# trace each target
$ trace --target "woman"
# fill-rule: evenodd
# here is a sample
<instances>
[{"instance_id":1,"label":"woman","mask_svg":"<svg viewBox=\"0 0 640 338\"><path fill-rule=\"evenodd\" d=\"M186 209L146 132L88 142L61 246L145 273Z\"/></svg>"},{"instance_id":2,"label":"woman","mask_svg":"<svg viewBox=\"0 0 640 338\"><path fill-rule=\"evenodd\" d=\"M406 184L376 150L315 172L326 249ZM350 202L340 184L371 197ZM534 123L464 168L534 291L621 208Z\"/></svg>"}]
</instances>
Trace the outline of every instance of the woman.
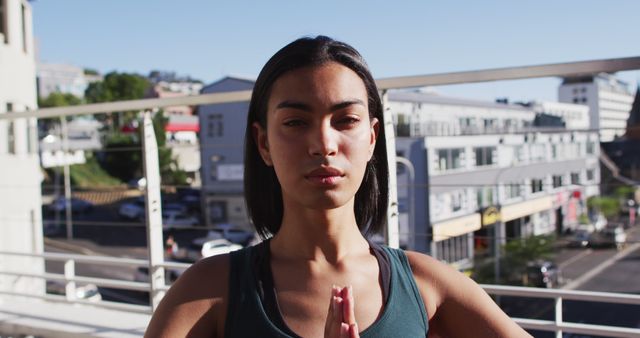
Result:
<instances>
[{"instance_id":1,"label":"woman","mask_svg":"<svg viewBox=\"0 0 640 338\"><path fill-rule=\"evenodd\" d=\"M384 225L387 203L388 174L381 102L373 79L362 57L350 46L323 36L296 40L279 51L268 61L256 81L249 109L245 148L245 195L249 212L258 233L267 240L256 246L233 253L204 259L187 270L171 288L155 312L147 331L147 337L425 337L524 337L529 335L505 315L479 286L457 271L423 254L390 249L369 242L363 234L379 232Z\"/></svg>"}]
</instances>

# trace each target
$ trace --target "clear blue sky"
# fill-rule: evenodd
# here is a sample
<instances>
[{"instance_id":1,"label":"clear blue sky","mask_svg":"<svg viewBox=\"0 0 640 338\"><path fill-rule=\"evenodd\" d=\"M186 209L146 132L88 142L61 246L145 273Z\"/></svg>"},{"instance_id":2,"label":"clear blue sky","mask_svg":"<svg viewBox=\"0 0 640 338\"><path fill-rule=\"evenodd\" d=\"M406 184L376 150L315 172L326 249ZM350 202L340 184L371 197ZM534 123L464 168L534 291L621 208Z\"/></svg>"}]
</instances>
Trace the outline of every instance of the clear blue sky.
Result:
<instances>
[{"instance_id":1,"label":"clear blue sky","mask_svg":"<svg viewBox=\"0 0 640 338\"><path fill-rule=\"evenodd\" d=\"M39 50L39 60L52 63L69 63L106 72L113 70L146 74L153 69L168 70L198 78L208 83L229 74L255 78L267 58L285 44L300 36L323 34L349 42L365 56L375 77L414 75L513 66L635 56L640 56L640 0L593 1L589 0L481 1L305 1L121 0L99 1L75 0L37 0L32 2L35 33ZM555 79L541 79L460 86L447 86L436 89L446 94L492 100L503 95L517 100L540 99L555 100L559 81ZM640 70L620 74L634 88L640 77Z\"/></svg>"}]
</instances>

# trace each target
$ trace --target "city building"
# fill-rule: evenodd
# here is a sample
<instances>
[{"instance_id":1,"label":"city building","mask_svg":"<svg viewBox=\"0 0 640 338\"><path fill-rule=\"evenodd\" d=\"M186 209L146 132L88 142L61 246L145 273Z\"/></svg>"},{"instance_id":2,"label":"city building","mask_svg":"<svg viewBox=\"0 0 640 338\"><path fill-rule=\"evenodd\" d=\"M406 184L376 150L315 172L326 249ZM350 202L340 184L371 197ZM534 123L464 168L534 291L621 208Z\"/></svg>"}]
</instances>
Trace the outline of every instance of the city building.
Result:
<instances>
[{"instance_id":1,"label":"city building","mask_svg":"<svg viewBox=\"0 0 640 338\"><path fill-rule=\"evenodd\" d=\"M54 93L67 93L83 99L86 90L90 83L102 80L102 76L93 72L89 71L77 66L68 64L42 63L37 63L37 79L38 97L45 98Z\"/></svg>"},{"instance_id":2,"label":"city building","mask_svg":"<svg viewBox=\"0 0 640 338\"><path fill-rule=\"evenodd\" d=\"M204 212L205 224L209 226L221 223L232 223L242 227L250 228L243 196L243 177L244 167L243 150L245 130L249 101L219 104L205 105L200 106L198 114L200 126L202 198L206 207ZM253 89L254 81L236 77L226 77L218 81L206 86L202 90L202 94L249 90Z\"/></svg>"},{"instance_id":3,"label":"city building","mask_svg":"<svg viewBox=\"0 0 640 338\"><path fill-rule=\"evenodd\" d=\"M558 106L575 115L568 124L582 127L587 113L586 107L542 102L529 105L482 102L418 92L391 92L387 97L397 130L396 149L399 157L408 159L413 168L398 165L398 194L401 245L420 251L426 252L463 270L472 267L474 256L493 254L495 227L500 226L500 242L525 236L567 231L578 224L578 218L584 211L586 199L599 193L598 132L568 129L565 122L546 124L551 119L542 117L558 115Z\"/></svg>"},{"instance_id":4,"label":"city building","mask_svg":"<svg viewBox=\"0 0 640 338\"><path fill-rule=\"evenodd\" d=\"M633 100L633 96L629 90L628 84L619 79L612 74L601 73L595 76L571 77L564 78L562 83L558 90L558 101L568 103L581 104L589 106L590 114L590 128L600 130L600 142L609 142L624 134L627 121Z\"/></svg>"},{"instance_id":5,"label":"city building","mask_svg":"<svg viewBox=\"0 0 640 338\"><path fill-rule=\"evenodd\" d=\"M179 97L198 94L203 86L201 82L173 82L161 81L156 83L153 83L149 91L146 96L150 98L162 98ZM165 116L172 115L194 115L194 106L182 105L180 106L174 106L162 108L166 112Z\"/></svg>"},{"instance_id":6,"label":"city building","mask_svg":"<svg viewBox=\"0 0 640 338\"><path fill-rule=\"evenodd\" d=\"M37 122L35 118L21 118L23 119L0 120L0 185L2 189L0 196L0 251L19 252L38 254L43 252L41 201L41 187L42 178L38 154ZM35 64L31 7L28 1L20 0L0 0L0 68L0 114L14 114L18 117L22 112L37 109L36 84L36 68ZM34 294L44 294L45 284L42 279L3 274L0 278L0 292L26 292ZM0 270L20 272L27 274L44 274L44 264L41 258L6 256L0 259Z\"/></svg>"}]
</instances>

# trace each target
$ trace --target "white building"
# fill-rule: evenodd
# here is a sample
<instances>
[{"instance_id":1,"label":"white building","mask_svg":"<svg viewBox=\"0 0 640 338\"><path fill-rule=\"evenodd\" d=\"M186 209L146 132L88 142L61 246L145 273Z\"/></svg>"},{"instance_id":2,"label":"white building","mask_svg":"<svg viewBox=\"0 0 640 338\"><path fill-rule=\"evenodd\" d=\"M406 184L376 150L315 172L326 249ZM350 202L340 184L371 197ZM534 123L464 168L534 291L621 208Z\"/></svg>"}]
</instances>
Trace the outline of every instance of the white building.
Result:
<instances>
[{"instance_id":1,"label":"white building","mask_svg":"<svg viewBox=\"0 0 640 338\"><path fill-rule=\"evenodd\" d=\"M83 68L67 64L39 63L37 65L38 93L39 98L45 98L54 93L68 93L83 99L86 90L90 83L102 80L102 76L86 74Z\"/></svg>"},{"instance_id":2,"label":"white building","mask_svg":"<svg viewBox=\"0 0 640 338\"><path fill-rule=\"evenodd\" d=\"M450 98L422 93L391 92L389 96L389 106L397 123L398 137L396 141L397 154L410 160L413 166L414 177L409 176L409 170L402 165L398 166L398 189L401 243L416 250L430 252L435 257L453 264L460 269L471 268L475 254L492 253L495 219L491 220L488 213L493 210L501 214L504 225L500 240L564 231L576 225L580 214L584 212L586 198L599 194L598 137L596 132L540 125L536 118L539 113L551 114L554 104L542 103L530 107ZM563 111L577 114L569 125L583 126L587 111L584 106L560 104Z\"/></svg>"},{"instance_id":3,"label":"white building","mask_svg":"<svg viewBox=\"0 0 640 338\"><path fill-rule=\"evenodd\" d=\"M41 176L37 147L37 132L36 119L24 119L0 120L0 250L41 254L43 250L41 203ZM36 75L33 38L31 5L25 0L0 0L0 68L0 115L11 114L18 116L24 111L36 109ZM27 273L44 273L44 265L42 259L6 256L0 260L0 270ZM0 280L0 291L22 291L34 293L44 292L44 281L39 279L1 275Z\"/></svg>"},{"instance_id":4,"label":"white building","mask_svg":"<svg viewBox=\"0 0 640 338\"><path fill-rule=\"evenodd\" d=\"M561 102L581 104L589 106L590 112L590 128L595 129L600 129L600 142L610 142L616 137L622 136L625 132L626 124L633 100L633 96L629 90L628 85L611 74L601 74L594 76L565 78L558 91L558 100Z\"/></svg>"}]
</instances>

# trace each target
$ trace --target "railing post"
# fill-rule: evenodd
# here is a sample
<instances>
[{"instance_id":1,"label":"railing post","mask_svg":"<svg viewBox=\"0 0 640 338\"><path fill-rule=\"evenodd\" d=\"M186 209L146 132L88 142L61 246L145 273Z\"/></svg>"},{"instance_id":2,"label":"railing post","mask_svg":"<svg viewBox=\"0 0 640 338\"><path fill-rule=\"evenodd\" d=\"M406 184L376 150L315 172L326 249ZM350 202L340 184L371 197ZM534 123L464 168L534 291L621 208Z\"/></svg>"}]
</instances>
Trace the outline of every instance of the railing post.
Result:
<instances>
[{"instance_id":1,"label":"railing post","mask_svg":"<svg viewBox=\"0 0 640 338\"><path fill-rule=\"evenodd\" d=\"M66 225L67 239L72 240L73 238L72 207L71 202L71 194L70 171L69 163L68 162L70 157L69 154L68 131L67 124L67 117L63 116L61 118L61 122L63 157L64 184L65 200L65 209Z\"/></svg>"},{"instance_id":2,"label":"railing post","mask_svg":"<svg viewBox=\"0 0 640 338\"><path fill-rule=\"evenodd\" d=\"M65 287L65 293L67 301L74 301L76 298L76 284L74 280L75 278L75 264L74 260L70 259L65 261L64 265Z\"/></svg>"},{"instance_id":3,"label":"railing post","mask_svg":"<svg viewBox=\"0 0 640 338\"><path fill-rule=\"evenodd\" d=\"M562 338L563 336L562 330L561 330L560 326L561 326L563 322L562 313L562 297L556 297L555 300L555 316L556 334L556 338Z\"/></svg>"},{"instance_id":4,"label":"railing post","mask_svg":"<svg viewBox=\"0 0 640 338\"><path fill-rule=\"evenodd\" d=\"M387 214L387 228L385 234L385 240L387 245L394 248L399 248L399 225L398 200L397 196L396 155L395 136L392 115L388 103L388 94L386 90L381 94L384 125L379 127L384 128L385 136L388 168L389 168L388 188L389 202Z\"/></svg>"},{"instance_id":5,"label":"railing post","mask_svg":"<svg viewBox=\"0 0 640 338\"><path fill-rule=\"evenodd\" d=\"M157 308L165 293L162 289L165 285L165 269L160 265L164 263L164 256L163 235L161 211L161 195L160 191L161 185L159 168L158 149L153 125L150 112L144 112L142 141L143 163L144 175L146 179L146 217L147 243L149 259L150 301L153 312Z\"/></svg>"}]
</instances>

